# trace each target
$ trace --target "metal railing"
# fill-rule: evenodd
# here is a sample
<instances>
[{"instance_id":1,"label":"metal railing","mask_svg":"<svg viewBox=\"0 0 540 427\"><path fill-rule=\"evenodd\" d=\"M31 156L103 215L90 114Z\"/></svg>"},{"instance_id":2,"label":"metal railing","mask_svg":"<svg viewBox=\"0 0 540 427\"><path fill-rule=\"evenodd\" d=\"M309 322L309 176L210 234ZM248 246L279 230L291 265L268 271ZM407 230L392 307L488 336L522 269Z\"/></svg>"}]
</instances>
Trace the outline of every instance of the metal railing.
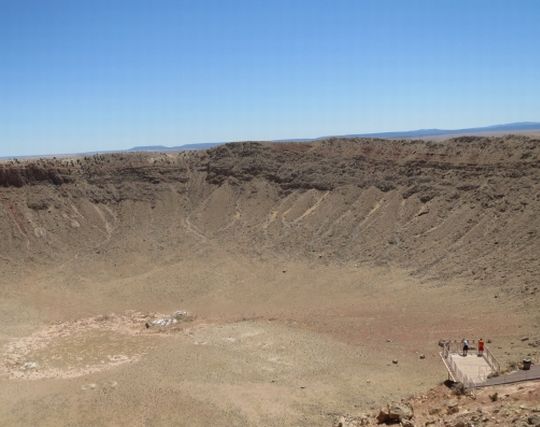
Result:
<instances>
[{"instance_id":1,"label":"metal railing","mask_svg":"<svg viewBox=\"0 0 540 427\"><path fill-rule=\"evenodd\" d=\"M500 364L489 349L489 348L485 347L484 349L483 356L495 373L499 374L501 370L500 365Z\"/></svg>"},{"instance_id":2,"label":"metal railing","mask_svg":"<svg viewBox=\"0 0 540 427\"><path fill-rule=\"evenodd\" d=\"M483 352L479 354L476 340L468 340L469 344L468 352L483 357L489 366L489 368L484 367L478 369L478 377L484 379L480 382L476 382L473 380L460 369L453 358L448 356L452 354L462 354L463 350L462 341L454 340L448 340L443 343L441 355L446 362L447 366L455 380L462 383L467 387L474 387L485 381L492 372L500 373L500 364L489 349L485 345Z\"/></svg>"},{"instance_id":3,"label":"metal railing","mask_svg":"<svg viewBox=\"0 0 540 427\"><path fill-rule=\"evenodd\" d=\"M461 353L463 350L463 341L461 340L447 340L446 343L448 345L450 354L451 353ZM478 353L478 344L477 340L472 339L474 340L468 340L469 346L468 352L471 353ZM485 346L484 349L486 348Z\"/></svg>"},{"instance_id":4,"label":"metal railing","mask_svg":"<svg viewBox=\"0 0 540 427\"><path fill-rule=\"evenodd\" d=\"M467 375L459 369L455 361L452 357L446 357L449 369L450 369L454 377L457 382L461 382L465 387L471 387L475 386L475 384L473 380Z\"/></svg>"}]
</instances>

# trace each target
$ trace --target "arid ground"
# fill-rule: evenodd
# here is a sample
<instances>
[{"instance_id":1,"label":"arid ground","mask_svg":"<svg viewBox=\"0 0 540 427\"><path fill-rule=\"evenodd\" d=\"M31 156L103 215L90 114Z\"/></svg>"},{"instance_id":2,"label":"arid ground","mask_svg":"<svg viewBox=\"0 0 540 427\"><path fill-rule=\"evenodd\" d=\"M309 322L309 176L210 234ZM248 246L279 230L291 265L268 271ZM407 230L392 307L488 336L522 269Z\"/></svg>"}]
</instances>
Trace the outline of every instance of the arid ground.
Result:
<instances>
[{"instance_id":1,"label":"arid ground","mask_svg":"<svg viewBox=\"0 0 540 427\"><path fill-rule=\"evenodd\" d=\"M540 348L529 345L540 340L540 140L525 136L499 137L462 137L444 141L327 140L306 144L235 143L205 151L170 154L120 154L0 163L0 425L47 425L331 426L337 414L352 414L378 407L382 402L428 391L447 378L438 354L438 339L484 338L504 366L529 354L538 360ZM191 314L170 327L154 326L151 321L168 316L180 309Z\"/></svg>"}]
</instances>

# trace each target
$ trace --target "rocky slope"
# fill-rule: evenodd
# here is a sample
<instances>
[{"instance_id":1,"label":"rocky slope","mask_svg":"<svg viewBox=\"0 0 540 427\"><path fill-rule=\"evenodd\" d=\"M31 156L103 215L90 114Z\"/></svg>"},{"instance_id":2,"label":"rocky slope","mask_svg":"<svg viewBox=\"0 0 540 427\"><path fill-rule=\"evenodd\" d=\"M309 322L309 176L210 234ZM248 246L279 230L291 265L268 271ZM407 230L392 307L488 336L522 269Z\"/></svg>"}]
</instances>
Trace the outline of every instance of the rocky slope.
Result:
<instances>
[{"instance_id":1,"label":"rocky slope","mask_svg":"<svg viewBox=\"0 0 540 427\"><path fill-rule=\"evenodd\" d=\"M56 159L0 163L0 231L4 237L0 245L0 261L15 264L32 260L39 262L61 258L71 251L74 244L92 250L106 239L117 240L137 233L137 227L121 227L129 223L143 227L150 217L165 247L190 239L210 239L249 253L266 253L359 263L396 264L424 276L443 280L449 278L519 290L525 299L538 296L539 244L540 215L540 141L522 136L499 138L464 137L442 142L332 139L309 144L235 143L200 152L156 155L132 154L114 154L72 159Z\"/></svg>"},{"instance_id":2,"label":"rocky slope","mask_svg":"<svg viewBox=\"0 0 540 427\"><path fill-rule=\"evenodd\" d=\"M403 426L463 427L486 426L540 426L540 384L536 382L492 387L469 392L458 396L443 384L425 394L416 396L401 402L394 402L389 404L376 413L368 413L356 416L348 415L337 416L334 427L349 427L372 426L383 424L395 424Z\"/></svg>"}]
</instances>

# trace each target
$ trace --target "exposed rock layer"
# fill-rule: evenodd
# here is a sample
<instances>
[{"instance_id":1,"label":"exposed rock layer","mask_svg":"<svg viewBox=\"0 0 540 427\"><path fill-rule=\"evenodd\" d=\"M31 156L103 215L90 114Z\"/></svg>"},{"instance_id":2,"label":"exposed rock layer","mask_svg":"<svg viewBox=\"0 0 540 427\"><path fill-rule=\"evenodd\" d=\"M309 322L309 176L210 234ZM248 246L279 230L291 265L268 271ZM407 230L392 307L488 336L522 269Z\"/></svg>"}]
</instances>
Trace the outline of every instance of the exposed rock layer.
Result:
<instances>
[{"instance_id":1,"label":"exposed rock layer","mask_svg":"<svg viewBox=\"0 0 540 427\"><path fill-rule=\"evenodd\" d=\"M137 227L153 227L162 248L178 245L191 239L210 241L254 254L278 254L344 261L397 264L421 274L442 279L448 277L516 289L530 299L540 290L535 272L539 271L540 187L540 141L522 136L500 138L463 137L442 142L332 139L306 144L234 143L201 152L170 154L113 154L71 159L52 159L0 163L0 231L4 237L0 245L0 260L15 264L30 260L46 262L67 256L75 246L84 250L122 246L119 242L136 239ZM138 250L126 244L125 250Z\"/></svg>"}]
</instances>

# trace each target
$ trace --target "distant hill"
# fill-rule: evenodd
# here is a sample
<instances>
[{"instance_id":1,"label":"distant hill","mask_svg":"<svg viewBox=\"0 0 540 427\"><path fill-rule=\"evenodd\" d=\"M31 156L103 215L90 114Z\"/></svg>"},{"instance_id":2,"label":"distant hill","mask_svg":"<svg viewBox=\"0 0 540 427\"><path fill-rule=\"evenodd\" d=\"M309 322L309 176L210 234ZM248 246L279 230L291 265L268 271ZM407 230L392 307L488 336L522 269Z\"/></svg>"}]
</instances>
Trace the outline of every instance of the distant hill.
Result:
<instances>
[{"instance_id":1,"label":"distant hill","mask_svg":"<svg viewBox=\"0 0 540 427\"><path fill-rule=\"evenodd\" d=\"M224 144L226 142L217 142L213 143L186 144L185 145L169 147L160 145L150 146L140 146L134 147L126 151L133 152L176 152L180 151L201 150L208 149L220 145Z\"/></svg>"},{"instance_id":2,"label":"distant hill","mask_svg":"<svg viewBox=\"0 0 540 427\"><path fill-rule=\"evenodd\" d=\"M401 139L424 139L428 138L441 139L465 135L481 135L483 136L501 134L520 133L540 133L540 122L515 122L517 123L500 124L482 127L455 129L422 129L406 131L383 132L375 133L364 133L340 135L331 135L315 138L301 138L273 140L268 142L309 142L317 140L335 137L344 138L357 138L361 137L372 138ZM214 142L210 143L189 144L169 147L160 145L134 147L126 151L135 152L173 152L195 150L203 150L227 143L225 142Z\"/></svg>"},{"instance_id":3,"label":"distant hill","mask_svg":"<svg viewBox=\"0 0 540 427\"><path fill-rule=\"evenodd\" d=\"M423 129L408 131L386 132L343 135L345 137L361 137L384 138L396 139L397 138L418 138L447 136L450 137L456 135L493 134L500 133L519 133L523 132L536 131L540 132L540 122L515 122L517 123L501 124L482 127L455 129Z\"/></svg>"},{"instance_id":4,"label":"distant hill","mask_svg":"<svg viewBox=\"0 0 540 427\"><path fill-rule=\"evenodd\" d=\"M349 134L341 135L331 135L314 138L296 138L272 140L266 142L282 143L291 142L305 143L330 138L373 138L396 139L428 139L441 140L464 135L491 136L510 134L532 134L540 136L540 122L515 122L517 123L500 124L483 127L456 129L422 129L406 131ZM6 160L16 158L51 157L64 157L86 155L92 155L100 153L115 152L175 152L205 150L234 141L222 142L198 143L175 146L154 145L142 146L138 146L125 150L116 150L100 151L81 153L74 153L24 156L12 156L0 157L0 160Z\"/></svg>"}]
</instances>

